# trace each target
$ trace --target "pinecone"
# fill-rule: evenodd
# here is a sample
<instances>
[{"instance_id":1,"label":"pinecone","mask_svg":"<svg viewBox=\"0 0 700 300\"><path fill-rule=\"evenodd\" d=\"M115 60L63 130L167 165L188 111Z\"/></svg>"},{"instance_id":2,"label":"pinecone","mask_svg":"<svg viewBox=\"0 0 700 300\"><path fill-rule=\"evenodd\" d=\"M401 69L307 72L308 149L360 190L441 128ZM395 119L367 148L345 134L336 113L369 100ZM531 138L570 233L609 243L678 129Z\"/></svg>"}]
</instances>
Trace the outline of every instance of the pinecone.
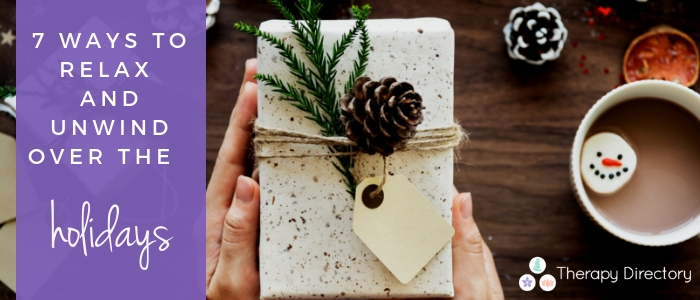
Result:
<instances>
[{"instance_id":1,"label":"pinecone","mask_svg":"<svg viewBox=\"0 0 700 300\"><path fill-rule=\"evenodd\" d=\"M360 151L370 154L378 153L384 156L389 156L397 149L403 148L408 140L415 135L417 126L423 121L422 110L423 109L421 96L415 92L413 86L406 82L398 82L394 77L385 77L378 82L366 77L360 77L355 81L354 86L339 102L342 114L340 120L345 128L346 136L357 144Z\"/></svg>"},{"instance_id":2,"label":"pinecone","mask_svg":"<svg viewBox=\"0 0 700 300\"><path fill-rule=\"evenodd\" d=\"M514 59L524 60L528 63L538 65L542 64L546 61L558 58L566 40L568 32L562 23L561 18L557 10L551 7L547 8L540 3L536 3L526 7L519 7L512 10L510 16L510 20L503 29L510 57Z\"/></svg>"}]
</instances>

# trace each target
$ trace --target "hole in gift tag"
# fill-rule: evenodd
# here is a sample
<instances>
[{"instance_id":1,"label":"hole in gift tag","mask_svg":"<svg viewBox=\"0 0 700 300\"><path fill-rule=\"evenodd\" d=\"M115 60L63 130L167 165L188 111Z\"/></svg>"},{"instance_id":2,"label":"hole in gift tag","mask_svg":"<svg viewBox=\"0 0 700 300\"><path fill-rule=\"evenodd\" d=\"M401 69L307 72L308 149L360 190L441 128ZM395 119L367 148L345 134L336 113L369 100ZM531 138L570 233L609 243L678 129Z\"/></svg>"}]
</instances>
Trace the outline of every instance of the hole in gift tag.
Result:
<instances>
[{"instance_id":1,"label":"hole in gift tag","mask_svg":"<svg viewBox=\"0 0 700 300\"><path fill-rule=\"evenodd\" d=\"M373 209L378 208L382 204L384 197L384 192L379 190L379 193L372 198L372 194L378 187L375 183L366 187L362 193L362 201L364 205L368 208Z\"/></svg>"}]
</instances>

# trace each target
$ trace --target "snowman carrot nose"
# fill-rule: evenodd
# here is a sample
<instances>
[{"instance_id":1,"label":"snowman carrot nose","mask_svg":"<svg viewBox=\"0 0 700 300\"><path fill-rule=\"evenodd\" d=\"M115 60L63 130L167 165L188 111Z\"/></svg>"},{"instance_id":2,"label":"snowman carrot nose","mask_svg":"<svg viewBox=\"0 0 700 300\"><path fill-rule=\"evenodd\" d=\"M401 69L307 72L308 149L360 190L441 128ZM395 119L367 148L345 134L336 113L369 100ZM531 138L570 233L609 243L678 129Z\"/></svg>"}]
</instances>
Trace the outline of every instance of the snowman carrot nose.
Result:
<instances>
[{"instance_id":1,"label":"snowman carrot nose","mask_svg":"<svg viewBox=\"0 0 700 300\"><path fill-rule=\"evenodd\" d=\"M602 164L605 166L622 166L622 164L619 160L607 158L605 158L602 160Z\"/></svg>"}]
</instances>

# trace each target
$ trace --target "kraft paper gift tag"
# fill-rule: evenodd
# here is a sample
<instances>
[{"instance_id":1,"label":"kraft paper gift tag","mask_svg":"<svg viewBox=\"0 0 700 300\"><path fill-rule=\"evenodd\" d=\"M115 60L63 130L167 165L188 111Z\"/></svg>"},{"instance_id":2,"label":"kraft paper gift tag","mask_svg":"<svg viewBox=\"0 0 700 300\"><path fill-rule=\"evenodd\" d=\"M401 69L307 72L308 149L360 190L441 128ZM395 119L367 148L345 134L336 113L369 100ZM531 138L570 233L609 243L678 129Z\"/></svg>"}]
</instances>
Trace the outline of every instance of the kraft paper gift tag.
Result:
<instances>
[{"instance_id":1,"label":"kraft paper gift tag","mask_svg":"<svg viewBox=\"0 0 700 300\"><path fill-rule=\"evenodd\" d=\"M2 282L15 292L16 290L16 222L14 221L4 223L0 229L0 281Z\"/></svg>"},{"instance_id":2,"label":"kraft paper gift tag","mask_svg":"<svg viewBox=\"0 0 700 300\"><path fill-rule=\"evenodd\" d=\"M0 134L0 224L6 222L15 218L16 214L16 142L14 138L5 134Z\"/></svg>"},{"instance_id":3,"label":"kraft paper gift tag","mask_svg":"<svg viewBox=\"0 0 700 300\"><path fill-rule=\"evenodd\" d=\"M403 298L453 297L451 249L449 243L437 251L435 255L408 284L401 283L353 231L354 199L347 192L342 175L333 167L334 157L275 157L259 159L261 208L259 245L261 298L266 299ZM372 20L366 21L372 47L365 75L376 81L388 75L410 83L423 98L424 120L417 129L437 128L452 125L454 121L453 103L454 33L446 20L431 18ZM436 151L396 152L387 158L389 172L406 176L447 223L452 222L453 149ZM258 84L258 121L261 126L284 129L307 134L319 134L321 128L288 101L283 101L273 87ZM277 49L258 39L258 73L278 75L281 80L298 86ZM353 20L324 21L320 22L326 49L332 49L333 43L355 25ZM301 49L288 21L272 20L261 24L260 29L287 41L296 49ZM359 155L356 162L357 171L367 177L382 176L383 161L380 155ZM356 39L338 64L337 91L344 91L344 85L360 47ZM327 146L311 145L276 145L264 148L274 153L324 152Z\"/></svg>"},{"instance_id":4,"label":"kraft paper gift tag","mask_svg":"<svg viewBox=\"0 0 700 300\"><path fill-rule=\"evenodd\" d=\"M354 213L353 230L367 246L398 279L403 284L409 283L415 276L451 239L454 234L454 229L432 206L410 182L404 175L388 176L380 192L376 192L383 179L382 177L367 178L360 183L357 188Z\"/></svg>"}]
</instances>

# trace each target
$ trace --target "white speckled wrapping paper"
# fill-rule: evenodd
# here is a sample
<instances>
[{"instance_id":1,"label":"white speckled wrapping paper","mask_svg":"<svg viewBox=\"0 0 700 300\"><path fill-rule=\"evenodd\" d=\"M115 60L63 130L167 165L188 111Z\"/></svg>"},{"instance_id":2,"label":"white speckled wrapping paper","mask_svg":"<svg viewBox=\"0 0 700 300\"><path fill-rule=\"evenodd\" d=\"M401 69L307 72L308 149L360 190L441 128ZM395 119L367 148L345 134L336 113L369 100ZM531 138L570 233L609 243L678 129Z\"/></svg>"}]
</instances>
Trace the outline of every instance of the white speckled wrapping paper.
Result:
<instances>
[{"instance_id":1,"label":"white speckled wrapping paper","mask_svg":"<svg viewBox=\"0 0 700 300\"><path fill-rule=\"evenodd\" d=\"M318 158L270 158L260 160L261 212L260 257L261 299L305 299L336 298L451 297L453 293L451 243L446 245L408 285L401 284L352 231L354 201L346 191L342 176L332 165L333 157ZM372 48L366 75L375 80L389 75L411 83L423 98L425 119L418 129L447 126L453 123L454 32L446 20L432 18L371 20L367 22ZM388 157L388 171L392 174L403 174L417 187L434 207L451 223L451 196L453 180L453 153L450 149L430 152L398 152ZM267 85L259 84L258 122L267 127L282 128L312 134L319 134L319 126L304 118L306 114L285 101ZM285 82L296 82L276 49L259 38L258 43L258 73L279 75ZM272 20L262 23L260 29L292 43L297 54L310 66L293 36L291 26L287 21ZM352 20L322 21L326 50L355 24ZM338 67L337 88L341 92L360 46L357 41L348 50ZM382 174L382 157L362 155L358 159L361 176L378 176ZM317 151L318 145L277 146L265 151Z\"/></svg>"}]
</instances>

